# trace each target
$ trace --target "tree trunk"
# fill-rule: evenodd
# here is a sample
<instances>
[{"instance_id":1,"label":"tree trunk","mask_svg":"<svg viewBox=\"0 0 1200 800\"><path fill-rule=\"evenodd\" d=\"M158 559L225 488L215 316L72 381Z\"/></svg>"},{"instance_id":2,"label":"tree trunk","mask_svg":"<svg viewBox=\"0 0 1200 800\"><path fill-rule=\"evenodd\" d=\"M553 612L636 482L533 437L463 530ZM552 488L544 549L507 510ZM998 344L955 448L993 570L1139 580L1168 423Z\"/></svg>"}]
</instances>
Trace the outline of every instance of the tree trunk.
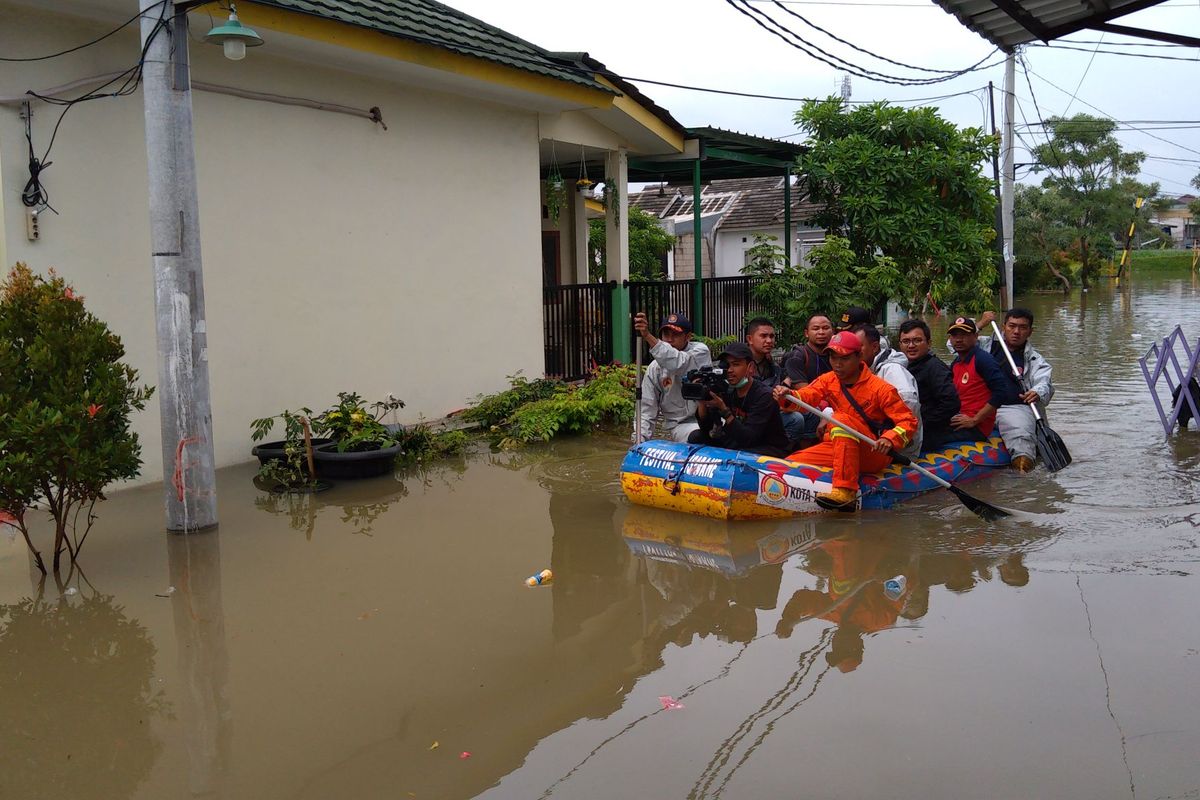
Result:
<instances>
[{"instance_id":1,"label":"tree trunk","mask_svg":"<svg viewBox=\"0 0 1200 800\"><path fill-rule=\"evenodd\" d=\"M1046 262L1047 267L1058 280L1062 282L1064 294L1069 294L1071 286L1069 278L1062 273L1055 267L1052 259L1048 259Z\"/></svg>"},{"instance_id":2,"label":"tree trunk","mask_svg":"<svg viewBox=\"0 0 1200 800\"><path fill-rule=\"evenodd\" d=\"M1081 238L1080 243L1081 259L1082 263L1081 272L1081 282L1083 291L1087 291L1090 289L1091 277L1090 252L1086 238Z\"/></svg>"}]
</instances>

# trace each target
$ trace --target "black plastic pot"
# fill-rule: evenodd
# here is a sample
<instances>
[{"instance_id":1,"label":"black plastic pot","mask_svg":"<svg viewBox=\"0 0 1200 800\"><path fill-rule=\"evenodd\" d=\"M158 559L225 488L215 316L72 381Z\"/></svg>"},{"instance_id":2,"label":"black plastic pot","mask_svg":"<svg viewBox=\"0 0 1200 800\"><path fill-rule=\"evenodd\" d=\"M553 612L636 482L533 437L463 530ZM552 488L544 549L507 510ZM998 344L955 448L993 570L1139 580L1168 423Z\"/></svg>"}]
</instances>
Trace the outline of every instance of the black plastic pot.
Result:
<instances>
[{"instance_id":1,"label":"black plastic pot","mask_svg":"<svg viewBox=\"0 0 1200 800\"><path fill-rule=\"evenodd\" d=\"M282 440L258 444L252 448L251 454L258 458L259 462L264 465L271 461L284 460L286 441ZM311 440L314 448L330 443L333 439L325 438L314 438Z\"/></svg>"},{"instance_id":2,"label":"black plastic pot","mask_svg":"<svg viewBox=\"0 0 1200 800\"><path fill-rule=\"evenodd\" d=\"M351 480L375 477L387 474L392 471L394 460L401 450L400 445L384 448L365 449L338 453L336 443L328 443L314 449L314 455L318 478L329 480Z\"/></svg>"}]
</instances>

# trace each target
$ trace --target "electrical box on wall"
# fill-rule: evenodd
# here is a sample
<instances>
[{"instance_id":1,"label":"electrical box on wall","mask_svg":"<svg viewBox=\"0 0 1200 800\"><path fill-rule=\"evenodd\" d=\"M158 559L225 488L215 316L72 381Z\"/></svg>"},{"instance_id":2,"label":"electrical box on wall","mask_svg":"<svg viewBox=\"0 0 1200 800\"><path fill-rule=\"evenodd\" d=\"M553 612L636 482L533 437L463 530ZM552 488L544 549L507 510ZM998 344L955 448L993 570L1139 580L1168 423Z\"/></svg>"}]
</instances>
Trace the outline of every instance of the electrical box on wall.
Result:
<instances>
[{"instance_id":1,"label":"electrical box on wall","mask_svg":"<svg viewBox=\"0 0 1200 800\"><path fill-rule=\"evenodd\" d=\"M26 221L27 237L29 241L37 241L40 237L39 218L39 214L37 210L32 208L26 208Z\"/></svg>"}]
</instances>

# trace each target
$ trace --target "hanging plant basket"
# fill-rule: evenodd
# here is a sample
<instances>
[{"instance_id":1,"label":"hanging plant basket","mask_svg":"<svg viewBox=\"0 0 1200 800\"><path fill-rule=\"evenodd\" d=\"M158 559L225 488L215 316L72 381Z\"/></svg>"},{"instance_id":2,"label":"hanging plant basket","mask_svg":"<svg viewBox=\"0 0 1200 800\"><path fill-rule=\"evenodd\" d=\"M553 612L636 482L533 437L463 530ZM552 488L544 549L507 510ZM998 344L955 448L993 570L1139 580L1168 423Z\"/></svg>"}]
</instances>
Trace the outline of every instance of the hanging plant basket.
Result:
<instances>
[{"instance_id":1,"label":"hanging plant basket","mask_svg":"<svg viewBox=\"0 0 1200 800\"><path fill-rule=\"evenodd\" d=\"M586 198L590 199L594 197L595 185L592 181L586 178L582 178L576 181L576 190Z\"/></svg>"},{"instance_id":2,"label":"hanging plant basket","mask_svg":"<svg viewBox=\"0 0 1200 800\"><path fill-rule=\"evenodd\" d=\"M550 174L546 181L545 198L548 219L554 224L558 223L562 209L565 205L566 193L565 182L561 175L555 171Z\"/></svg>"}]
</instances>

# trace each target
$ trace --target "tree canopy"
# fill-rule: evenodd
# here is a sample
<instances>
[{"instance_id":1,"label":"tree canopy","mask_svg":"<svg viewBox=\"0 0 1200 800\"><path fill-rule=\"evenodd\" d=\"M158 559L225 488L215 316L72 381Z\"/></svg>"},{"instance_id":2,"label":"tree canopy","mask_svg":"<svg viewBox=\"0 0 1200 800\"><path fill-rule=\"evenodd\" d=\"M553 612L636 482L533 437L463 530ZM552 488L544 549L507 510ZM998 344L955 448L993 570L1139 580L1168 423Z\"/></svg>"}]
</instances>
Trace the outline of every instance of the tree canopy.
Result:
<instances>
[{"instance_id":1,"label":"tree canopy","mask_svg":"<svg viewBox=\"0 0 1200 800\"><path fill-rule=\"evenodd\" d=\"M675 237L663 230L656 217L634 206L629 206L628 211L630 280L652 281L665 278L661 259L674 245ZM606 227L604 219L590 220L589 244L600 256L592 262L589 272L593 281L603 281L606 273L606 258L605 251Z\"/></svg>"},{"instance_id":2,"label":"tree canopy","mask_svg":"<svg viewBox=\"0 0 1200 800\"><path fill-rule=\"evenodd\" d=\"M903 296L894 298L914 309L927 292L940 304L979 309L989 303L997 279L992 184L980 169L994 148L994 139L977 128L960 128L940 117L935 108L900 108L877 102L849 110L839 98L807 102L795 115L796 124L809 135L808 150L798 160L799 172L807 178L809 196L821 209L810 218L833 236L845 237L858 268L872 270L880 253L893 261L903 278ZM877 308L887 297L872 302Z\"/></svg>"},{"instance_id":3,"label":"tree canopy","mask_svg":"<svg viewBox=\"0 0 1200 800\"><path fill-rule=\"evenodd\" d=\"M1146 156L1140 152L1126 152L1114 135L1116 125L1114 121L1081 113L1069 118L1051 117L1046 122L1047 141L1033 148L1038 170L1047 172L1041 188L1055 193L1060 204L1059 214L1064 233L1077 243L1082 287L1089 288L1096 273L1098 248L1101 255L1112 252L1115 241L1124 241L1116 232L1129 229L1134 197L1157 193L1157 186L1148 187L1133 180Z\"/></svg>"}]
</instances>

